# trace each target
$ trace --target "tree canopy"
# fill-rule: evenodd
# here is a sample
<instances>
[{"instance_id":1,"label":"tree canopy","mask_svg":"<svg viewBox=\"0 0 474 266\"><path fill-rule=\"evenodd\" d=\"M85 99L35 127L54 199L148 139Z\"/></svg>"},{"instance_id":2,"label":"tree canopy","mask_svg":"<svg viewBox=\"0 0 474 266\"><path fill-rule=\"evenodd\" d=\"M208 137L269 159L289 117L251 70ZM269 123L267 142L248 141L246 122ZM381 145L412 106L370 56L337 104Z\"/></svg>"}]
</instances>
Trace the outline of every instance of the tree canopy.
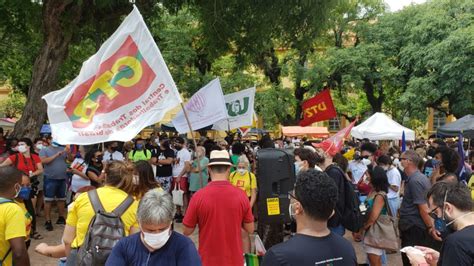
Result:
<instances>
[{"instance_id":1,"label":"tree canopy","mask_svg":"<svg viewBox=\"0 0 474 266\"><path fill-rule=\"evenodd\" d=\"M181 93L188 97L216 76L220 76L225 94L257 85L256 111L263 119L265 127L272 128L279 123L290 125L299 122L302 102L327 86L331 88L338 113L350 119L380 111L388 112L400 121L406 118L426 119L428 107L460 117L474 110L474 25L474 2L467 0L456 1L434 0L423 4L410 6L398 12L386 13L383 0L300 1L290 4L286 1L163 1L144 0L136 2L164 57ZM16 90L28 96L26 106L14 134L19 135L34 136L46 118L46 106L40 96L64 86L78 74L83 61L92 55L116 28L133 6L127 1L75 1L46 0L42 1L0 1L0 82L11 85Z\"/></svg>"}]
</instances>

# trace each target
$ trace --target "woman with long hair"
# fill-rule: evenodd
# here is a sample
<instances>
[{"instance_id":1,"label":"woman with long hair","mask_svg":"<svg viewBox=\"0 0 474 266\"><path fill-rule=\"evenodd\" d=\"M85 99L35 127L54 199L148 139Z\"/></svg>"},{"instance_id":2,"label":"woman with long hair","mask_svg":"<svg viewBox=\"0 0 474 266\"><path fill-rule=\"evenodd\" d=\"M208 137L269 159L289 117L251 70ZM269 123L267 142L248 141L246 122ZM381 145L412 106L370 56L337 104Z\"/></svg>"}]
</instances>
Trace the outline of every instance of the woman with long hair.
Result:
<instances>
[{"instance_id":1,"label":"woman with long hair","mask_svg":"<svg viewBox=\"0 0 474 266\"><path fill-rule=\"evenodd\" d=\"M87 165L86 176L90 179L91 183L92 186L96 187L100 187L103 181L101 177L102 175L103 165L102 160L103 162L102 152L97 149L93 148L86 153L84 160L86 165Z\"/></svg>"},{"instance_id":2,"label":"woman with long hair","mask_svg":"<svg viewBox=\"0 0 474 266\"><path fill-rule=\"evenodd\" d=\"M369 176L369 180L372 190L368 196L366 200L368 207L368 217L366 221L362 230L367 231L377 220L380 215L389 213L389 206L387 206L387 200L386 200L389 187L388 179L385 170L379 166L375 166L372 171L371 167L367 172ZM382 260L383 250L371 247L364 245L364 249L368 256L369 264L373 266L382 266Z\"/></svg>"},{"instance_id":3,"label":"woman with long hair","mask_svg":"<svg viewBox=\"0 0 474 266\"><path fill-rule=\"evenodd\" d=\"M134 163L133 182L134 187L133 192L133 196L137 199L141 199L145 193L152 189L159 188L161 187L154 177L153 169L147 161L141 160Z\"/></svg>"},{"instance_id":4,"label":"woman with long hair","mask_svg":"<svg viewBox=\"0 0 474 266\"><path fill-rule=\"evenodd\" d=\"M99 200L106 212L111 212L126 200L129 196L133 196L134 191L133 178L134 169L132 165L117 161L112 161L104 172L105 179L104 186L97 189L92 194L96 192ZM66 225L64 230L63 239L68 257L67 261L68 265L76 265L77 260L78 250L84 243L85 237L88 231L89 225L95 214L90 198L88 193L82 193L75 201L71 209L68 213ZM139 231L136 214L137 213L138 201L133 198L133 202L121 216L121 219L124 226L125 236Z\"/></svg>"}]
</instances>

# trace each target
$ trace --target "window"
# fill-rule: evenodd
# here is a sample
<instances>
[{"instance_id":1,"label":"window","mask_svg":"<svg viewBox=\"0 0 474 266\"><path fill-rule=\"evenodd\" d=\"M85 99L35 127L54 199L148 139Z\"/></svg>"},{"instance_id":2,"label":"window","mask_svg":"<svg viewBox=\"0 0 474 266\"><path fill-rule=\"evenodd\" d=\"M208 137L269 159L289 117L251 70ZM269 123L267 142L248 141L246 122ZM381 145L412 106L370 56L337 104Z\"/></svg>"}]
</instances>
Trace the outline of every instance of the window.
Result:
<instances>
[{"instance_id":1,"label":"window","mask_svg":"<svg viewBox=\"0 0 474 266\"><path fill-rule=\"evenodd\" d=\"M436 130L440 127L446 124L446 115L444 113L437 111L434 112L433 121L433 130Z\"/></svg>"},{"instance_id":2,"label":"window","mask_svg":"<svg viewBox=\"0 0 474 266\"><path fill-rule=\"evenodd\" d=\"M340 128L339 118L335 117L337 118L333 118L329 120L328 127L329 131L338 131Z\"/></svg>"}]
</instances>

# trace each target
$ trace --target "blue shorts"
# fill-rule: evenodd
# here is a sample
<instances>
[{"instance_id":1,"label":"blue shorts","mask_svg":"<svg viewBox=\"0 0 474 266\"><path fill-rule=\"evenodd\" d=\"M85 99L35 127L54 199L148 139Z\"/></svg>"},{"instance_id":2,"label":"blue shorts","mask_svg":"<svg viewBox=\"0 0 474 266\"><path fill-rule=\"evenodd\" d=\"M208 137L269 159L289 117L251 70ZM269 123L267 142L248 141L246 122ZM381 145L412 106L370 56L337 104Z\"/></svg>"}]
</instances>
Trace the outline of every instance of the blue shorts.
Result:
<instances>
[{"instance_id":1,"label":"blue shorts","mask_svg":"<svg viewBox=\"0 0 474 266\"><path fill-rule=\"evenodd\" d=\"M44 178L44 200L47 201L62 200L66 200L66 180L64 179L51 179L46 176Z\"/></svg>"}]
</instances>

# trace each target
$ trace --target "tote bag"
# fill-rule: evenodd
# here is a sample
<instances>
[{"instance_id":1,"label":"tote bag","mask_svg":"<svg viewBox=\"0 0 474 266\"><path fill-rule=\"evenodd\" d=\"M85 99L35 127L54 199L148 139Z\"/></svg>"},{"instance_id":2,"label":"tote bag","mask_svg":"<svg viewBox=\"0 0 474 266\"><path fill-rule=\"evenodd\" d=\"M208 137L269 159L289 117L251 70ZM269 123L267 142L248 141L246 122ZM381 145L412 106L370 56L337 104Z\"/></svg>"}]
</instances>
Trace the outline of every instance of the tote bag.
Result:
<instances>
[{"instance_id":1,"label":"tote bag","mask_svg":"<svg viewBox=\"0 0 474 266\"><path fill-rule=\"evenodd\" d=\"M366 232L364 238L364 244L368 246L380 249L391 251L398 251L400 247L399 243L398 220L391 212L386 195L385 193L380 193L375 196L380 195L384 198L385 205L389 215L384 214L380 214L376 221Z\"/></svg>"}]
</instances>

